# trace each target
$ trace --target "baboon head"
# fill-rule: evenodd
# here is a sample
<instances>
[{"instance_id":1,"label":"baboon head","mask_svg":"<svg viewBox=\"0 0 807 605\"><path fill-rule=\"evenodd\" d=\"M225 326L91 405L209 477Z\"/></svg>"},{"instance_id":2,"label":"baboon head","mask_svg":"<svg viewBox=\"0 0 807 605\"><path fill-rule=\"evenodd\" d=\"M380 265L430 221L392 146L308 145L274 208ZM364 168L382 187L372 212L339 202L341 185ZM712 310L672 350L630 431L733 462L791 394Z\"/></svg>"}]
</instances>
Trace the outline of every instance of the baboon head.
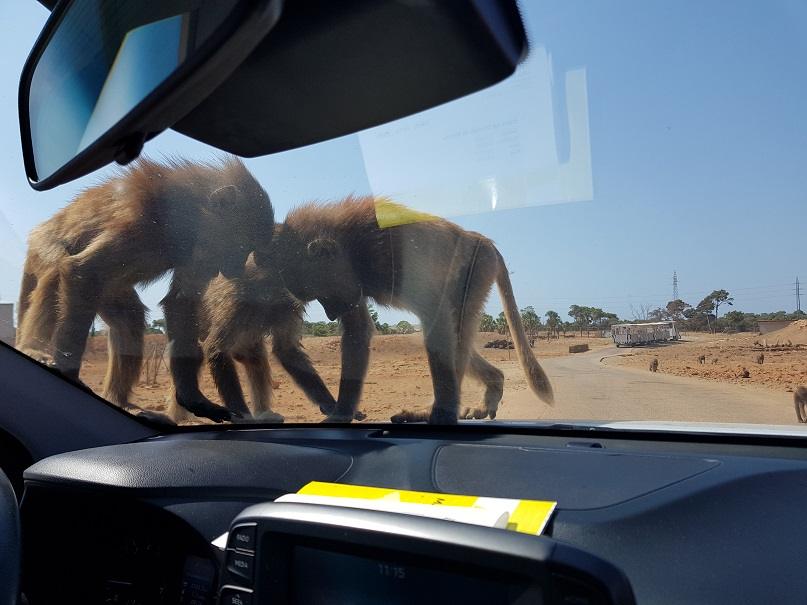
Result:
<instances>
[{"instance_id":1,"label":"baboon head","mask_svg":"<svg viewBox=\"0 0 807 605\"><path fill-rule=\"evenodd\" d=\"M221 182L208 193L202 214L193 253L193 262L208 267L215 273L221 272L224 276L230 278L242 275L248 255L253 251L262 258L264 263L268 262L265 258L274 229L274 215L269 196L239 160L232 160L225 163L221 172Z\"/></svg>"},{"instance_id":2,"label":"baboon head","mask_svg":"<svg viewBox=\"0 0 807 605\"><path fill-rule=\"evenodd\" d=\"M272 262L276 268L283 286L289 290L293 296L304 302L318 300L329 318L332 322L360 303L362 296L362 286L349 253L337 238L327 233L316 233L283 224L276 228L271 250Z\"/></svg>"}]
</instances>

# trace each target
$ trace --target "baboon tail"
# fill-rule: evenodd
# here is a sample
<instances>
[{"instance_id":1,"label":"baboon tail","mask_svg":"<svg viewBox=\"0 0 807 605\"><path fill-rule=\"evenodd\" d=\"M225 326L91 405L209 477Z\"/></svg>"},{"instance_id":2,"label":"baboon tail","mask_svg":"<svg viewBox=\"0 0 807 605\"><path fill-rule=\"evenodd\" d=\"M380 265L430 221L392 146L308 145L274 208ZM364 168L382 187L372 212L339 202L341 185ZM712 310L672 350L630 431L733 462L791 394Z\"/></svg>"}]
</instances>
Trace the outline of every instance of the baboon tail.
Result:
<instances>
[{"instance_id":1,"label":"baboon tail","mask_svg":"<svg viewBox=\"0 0 807 605\"><path fill-rule=\"evenodd\" d=\"M550 405L554 403L553 389L547 376L535 357L529 345L514 295L507 268L503 258L497 249L498 267L496 281L504 309L504 313L512 335L516 353L531 389L541 400Z\"/></svg>"}]
</instances>

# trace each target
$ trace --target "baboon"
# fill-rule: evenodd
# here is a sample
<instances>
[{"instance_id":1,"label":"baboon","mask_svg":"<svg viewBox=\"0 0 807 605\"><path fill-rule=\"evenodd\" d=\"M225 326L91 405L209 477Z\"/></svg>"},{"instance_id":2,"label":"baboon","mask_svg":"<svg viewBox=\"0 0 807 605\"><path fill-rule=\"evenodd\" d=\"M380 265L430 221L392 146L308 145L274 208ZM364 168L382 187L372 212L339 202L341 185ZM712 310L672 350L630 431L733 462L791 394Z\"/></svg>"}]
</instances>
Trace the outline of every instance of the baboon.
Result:
<instances>
[{"instance_id":1,"label":"baboon","mask_svg":"<svg viewBox=\"0 0 807 605\"><path fill-rule=\"evenodd\" d=\"M750 372L747 368L743 367L741 371L740 377L744 379L750 378Z\"/></svg>"},{"instance_id":2,"label":"baboon","mask_svg":"<svg viewBox=\"0 0 807 605\"><path fill-rule=\"evenodd\" d=\"M706 357L705 355L701 355L698 357L698 361L700 365L704 365L706 362Z\"/></svg>"},{"instance_id":3,"label":"baboon","mask_svg":"<svg viewBox=\"0 0 807 605\"><path fill-rule=\"evenodd\" d=\"M712 363L713 365L717 365L719 362L719 358L716 357L712 359Z\"/></svg>"},{"instance_id":4,"label":"baboon","mask_svg":"<svg viewBox=\"0 0 807 605\"><path fill-rule=\"evenodd\" d=\"M231 418L230 411L207 400L199 390L198 373L202 360L198 337L198 309L201 296L208 283L218 274L234 277L242 274L248 255L271 237L275 217L267 194L238 158L227 158L218 165L172 160L162 163L141 159L103 183L85 190L71 203L31 232L21 291L18 346L24 352L51 363L66 377L77 381L90 326L97 313L109 327L109 362L102 395L124 407L142 367L145 309L134 287L152 282L173 270L169 291L162 303L166 320L166 330L170 344L170 367L178 404L197 415L220 421Z\"/></svg>"},{"instance_id":5,"label":"baboon","mask_svg":"<svg viewBox=\"0 0 807 605\"><path fill-rule=\"evenodd\" d=\"M482 308L493 283L497 282L506 317L514 338L516 352L532 390L547 403L553 402L553 391L546 375L531 352L515 300L505 262L491 240L479 234L467 231L445 220L416 213L385 199L350 197L340 202L324 205L311 203L293 210L276 230L270 255L283 287L302 303L319 300L329 319L342 321L342 374L336 406L328 412L330 422L349 422L357 409L369 361L369 346L373 325L365 302L370 297L379 304L409 310L421 319L435 397L431 412L417 417L433 423L457 423L460 401L460 386L466 370L487 385L483 406L467 415L494 418L503 392L504 374L471 348ZM380 227L378 216L397 217L395 226Z\"/></svg>"},{"instance_id":6,"label":"baboon","mask_svg":"<svg viewBox=\"0 0 807 605\"><path fill-rule=\"evenodd\" d=\"M765 358L764 353L760 353L757 357L756 362L761 365L765 363L764 362Z\"/></svg>"},{"instance_id":7,"label":"baboon","mask_svg":"<svg viewBox=\"0 0 807 605\"><path fill-rule=\"evenodd\" d=\"M659 362L658 358L653 358L650 363L649 368L650 372L657 372L659 367Z\"/></svg>"},{"instance_id":8,"label":"baboon","mask_svg":"<svg viewBox=\"0 0 807 605\"><path fill-rule=\"evenodd\" d=\"M272 392L269 387L273 382L264 342L266 336L272 336L273 351L283 367L311 401L318 405L324 414L329 414L337 403L310 361L301 344L304 305L281 286L278 276L256 265L250 256L243 278L227 279L220 275L210 283L203 297L201 319L202 348L218 391L228 409L241 415L268 422L283 422L284 417L271 409ZM251 395L252 410L247 407L234 364L237 360L245 367ZM362 420L367 416L357 410L353 419Z\"/></svg>"},{"instance_id":9,"label":"baboon","mask_svg":"<svg viewBox=\"0 0 807 605\"><path fill-rule=\"evenodd\" d=\"M800 386L796 388L794 392L794 400L797 417L800 423L807 423L807 387Z\"/></svg>"}]
</instances>

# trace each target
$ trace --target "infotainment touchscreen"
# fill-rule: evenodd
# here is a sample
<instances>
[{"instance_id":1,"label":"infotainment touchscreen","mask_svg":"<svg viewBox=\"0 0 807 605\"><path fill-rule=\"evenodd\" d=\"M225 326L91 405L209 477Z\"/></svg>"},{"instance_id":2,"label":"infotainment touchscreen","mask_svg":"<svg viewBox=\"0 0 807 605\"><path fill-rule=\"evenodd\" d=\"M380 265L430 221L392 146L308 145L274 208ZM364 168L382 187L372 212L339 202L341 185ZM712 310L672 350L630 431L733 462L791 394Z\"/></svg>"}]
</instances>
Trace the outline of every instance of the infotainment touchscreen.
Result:
<instances>
[{"instance_id":1,"label":"infotainment touchscreen","mask_svg":"<svg viewBox=\"0 0 807 605\"><path fill-rule=\"evenodd\" d=\"M488 577L480 573L472 574L463 571L461 565L421 564L404 556L387 553L372 557L359 556L322 548L296 545L292 547L290 594L289 601L298 605L402 605L433 603L451 603L497 605L506 605L519 602L519 594L526 591L526 584Z\"/></svg>"}]
</instances>

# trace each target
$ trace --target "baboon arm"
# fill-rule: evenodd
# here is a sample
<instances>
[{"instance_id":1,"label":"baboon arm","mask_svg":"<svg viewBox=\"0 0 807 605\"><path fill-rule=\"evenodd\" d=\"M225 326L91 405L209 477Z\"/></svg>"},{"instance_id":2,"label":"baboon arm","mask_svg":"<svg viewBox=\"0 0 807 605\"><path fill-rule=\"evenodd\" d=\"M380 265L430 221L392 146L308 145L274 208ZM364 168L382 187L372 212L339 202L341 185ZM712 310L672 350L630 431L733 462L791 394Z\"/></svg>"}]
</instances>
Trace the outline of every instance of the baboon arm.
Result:
<instances>
[{"instance_id":1,"label":"baboon arm","mask_svg":"<svg viewBox=\"0 0 807 605\"><path fill-rule=\"evenodd\" d=\"M276 325L272 329L273 351L283 367L289 374L294 381L303 391L308 399L319 406L323 414L331 414L336 404L335 400L320 376L312 364L309 357L301 347L301 319L295 316L294 318Z\"/></svg>"},{"instance_id":2,"label":"baboon arm","mask_svg":"<svg viewBox=\"0 0 807 605\"><path fill-rule=\"evenodd\" d=\"M374 330L373 323L366 305L366 300L362 302L341 317L341 321L343 333L341 343L341 360L342 366L338 398L336 408L334 412L335 419L349 421L354 418L361 396L369 364L370 343Z\"/></svg>"}]
</instances>

